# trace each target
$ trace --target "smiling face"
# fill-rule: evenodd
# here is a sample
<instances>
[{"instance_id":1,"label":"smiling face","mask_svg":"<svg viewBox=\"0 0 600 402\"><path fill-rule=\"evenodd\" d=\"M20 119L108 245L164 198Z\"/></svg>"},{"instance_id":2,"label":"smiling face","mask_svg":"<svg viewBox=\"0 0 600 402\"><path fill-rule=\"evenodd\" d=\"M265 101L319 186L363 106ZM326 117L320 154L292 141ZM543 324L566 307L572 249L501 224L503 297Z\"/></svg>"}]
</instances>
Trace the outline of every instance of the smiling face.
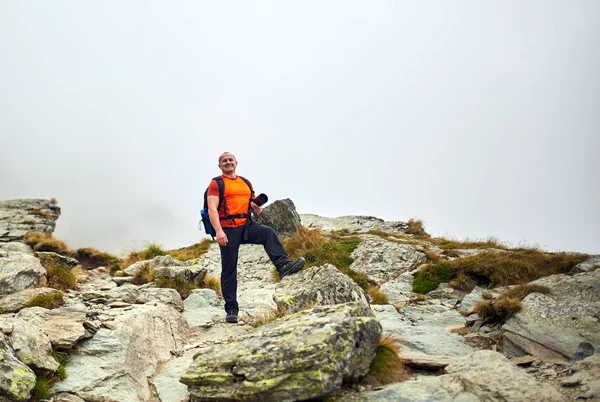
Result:
<instances>
[{"instance_id":1,"label":"smiling face","mask_svg":"<svg viewBox=\"0 0 600 402\"><path fill-rule=\"evenodd\" d=\"M222 171L224 175L231 175L235 174L235 170L237 166L237 161L234 155L227 152L222 154L219 158L219 167Z\"/></svg>"}]
</instances>

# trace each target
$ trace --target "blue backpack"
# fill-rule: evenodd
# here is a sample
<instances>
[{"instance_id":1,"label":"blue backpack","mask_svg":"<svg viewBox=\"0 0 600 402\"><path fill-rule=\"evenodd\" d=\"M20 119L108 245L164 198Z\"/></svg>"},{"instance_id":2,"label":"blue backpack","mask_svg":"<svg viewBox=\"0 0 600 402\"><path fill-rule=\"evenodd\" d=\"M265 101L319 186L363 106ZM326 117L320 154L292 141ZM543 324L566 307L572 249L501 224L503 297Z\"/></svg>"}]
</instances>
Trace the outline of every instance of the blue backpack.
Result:
<instances>
[{"instance_id":1,"label":"blue backpack","mask_svg":"<svg viewBox=\"0 0 600 402\"><path fill-rule=\"evenodd\" d=\"M249 210L247 214L228 215L226 200L224 196L224 188L225 186L223 178L219 176L212 179L212 180L216 181L219 189L219 203L217 209L218 211L223 204L224 206L225 216L218 219L223 220L230 219L234 221L235 218L247 218L250 222L250 203L254 198L254 191L251 182L244 177L237 175L249 186L251 193L248 205ZM203 208L200 212L202 224L206 233L211 236L214 241L216 232L210 220L208 212L207 195L208 187L204 193L204 201Z\"/></svg>"}]
</instances>

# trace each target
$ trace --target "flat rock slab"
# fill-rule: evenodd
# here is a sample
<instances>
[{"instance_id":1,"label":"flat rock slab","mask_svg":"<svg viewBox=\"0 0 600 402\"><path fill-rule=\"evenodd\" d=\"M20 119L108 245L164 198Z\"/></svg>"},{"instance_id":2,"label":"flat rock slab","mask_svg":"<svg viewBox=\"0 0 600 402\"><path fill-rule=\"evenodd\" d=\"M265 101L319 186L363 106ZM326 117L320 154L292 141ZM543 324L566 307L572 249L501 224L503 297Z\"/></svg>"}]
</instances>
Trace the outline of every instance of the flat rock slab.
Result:
<instances>
[{"instance_id":1,"label":"flat rock slab","mask_svg":"<svg viewBox=\"0 0 600 402\"><path fill-rule=\"evenodd\" d=\"M372 307L385 333L390 333L401 340L401 349L403 353L418 353L427 355L460 356L466 356L475 350L463 342L463 336L450 332L450 329L464 325L465 319L455 310L441 304L439 305L409 306L405 307L398 313L394 307L390 305L381 306L376 305Z\"/></svg>"},{"instance_id":2,"label":"flat rock slab","mask_svg":"<svg viewBox=\"0 0 600 402\"><path fill-rule=\"evenodd\" d=\"M579 343L587 341L596 345L600 345L600 323L597 319L600 315L600 270L577 274L573 276L561 275L555 275L537 280L531 283L550 287L550 294L532 293L523 300L523 309L507 321L502 328L504 340L504 352L511 356L519 356L525 354L532 354L546 360L569 360L577 350Z\"/></svg>"},{"instance_id":3,"label":"flat rock slab","mask_svg":"<svg viewBox=\"0 0 600 402\"><path fill-rule=\"evenodd\" d=\"M499 353L490 351L478 351L466 357L457 360L446 367L447 375L435 376L420 376L416 379L389 385L380 390L363 393L359 399L363 402L386 402L391 401L412 402L435 401L443 402L513 401L564 402L565 398L553 387L548 384L542 384L538 382Z\"/></svg>"},{"instance_id":4,"label":"flat rock slab","mask_svg":"<svg viewBox=\"0 0 600 402\"><path fill-rule=\"evenodd\" d=\"M283 401L302 400L324 396L339 390L342 383L355 381L367 373L380 339L381 327L367 306L359 302L329 306L321 306L290 315L266 325L247 335L239 337L229 344L212 347L199 351L187 372L181 378L181 382L188 385L192 401L221 400L244 400Z\"/></svg>"}]
</instances>

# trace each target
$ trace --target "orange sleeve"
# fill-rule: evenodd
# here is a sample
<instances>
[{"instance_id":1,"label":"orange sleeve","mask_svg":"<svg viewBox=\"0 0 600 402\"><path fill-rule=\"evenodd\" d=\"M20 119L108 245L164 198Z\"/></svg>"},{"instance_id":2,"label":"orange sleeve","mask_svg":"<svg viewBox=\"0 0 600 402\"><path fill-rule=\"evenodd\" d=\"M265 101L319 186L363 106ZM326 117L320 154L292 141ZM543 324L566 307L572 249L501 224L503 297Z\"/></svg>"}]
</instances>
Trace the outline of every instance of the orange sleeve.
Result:
<instances>
[{"instance_id":1,"label":"orange sleeve","mask_svg":"<svg viewBox=\"0 0 600 402\"><path fill-rule=\"evenodd\" d=\"M212 180L208 187L207 196L215 196L220 197L218 185L216 181L214 180Z\"/></svg>"}]
</instances>

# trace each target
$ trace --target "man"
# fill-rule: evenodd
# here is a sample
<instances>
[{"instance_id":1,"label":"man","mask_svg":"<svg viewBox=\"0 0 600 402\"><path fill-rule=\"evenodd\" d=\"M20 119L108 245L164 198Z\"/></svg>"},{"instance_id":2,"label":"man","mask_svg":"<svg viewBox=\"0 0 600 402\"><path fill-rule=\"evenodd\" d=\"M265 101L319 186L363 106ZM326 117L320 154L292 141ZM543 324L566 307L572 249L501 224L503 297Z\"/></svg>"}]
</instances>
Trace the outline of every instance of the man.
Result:
<instances>
[{"instance_id":1,"label":"man","mask_svg":"<svg viewBox=\"0 0 600 402\"><path fill-rule=\"evenodd\" d=\"M258 215L263 209L251 200L252 192L245 180L236 174L237 160L233 154L226 152L220 155L218 165L222 172L221 178L224 182L224 201L219 206L219 189L216 181L212 179L207 192L207 202L210 221L216 232L216 240L220 247L222 268L221 275L221 290L225 301L226 323L237 323L239 307L237 301L237 272L238 252L241 244L262 244L266 252L282 278L300 271L304 266L305 260L301 257L292 262L273 229L267 226L248 221L249 207Z\"/></svg>"}]
</instances>

